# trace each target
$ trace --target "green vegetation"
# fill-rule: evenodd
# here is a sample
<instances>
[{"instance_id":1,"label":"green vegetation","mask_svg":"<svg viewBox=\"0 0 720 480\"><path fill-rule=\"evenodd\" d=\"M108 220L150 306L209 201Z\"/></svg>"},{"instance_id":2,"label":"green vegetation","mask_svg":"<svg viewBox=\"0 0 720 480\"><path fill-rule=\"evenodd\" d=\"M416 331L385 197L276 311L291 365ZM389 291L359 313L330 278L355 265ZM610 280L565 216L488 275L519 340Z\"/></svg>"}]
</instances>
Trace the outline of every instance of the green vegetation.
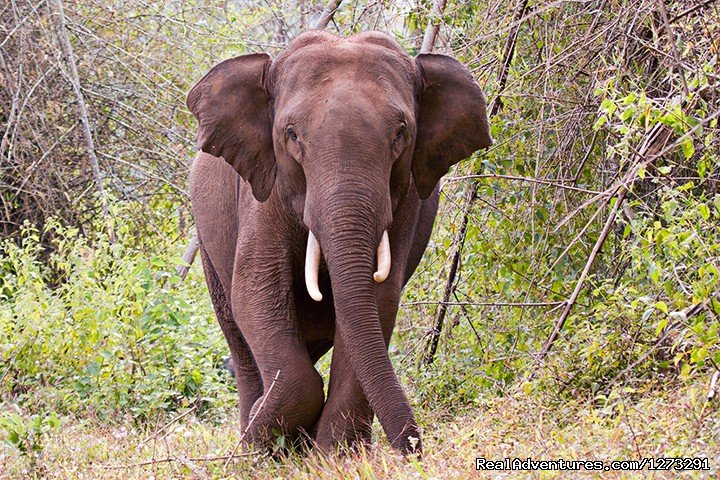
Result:
<instances>
[{"instance_id":1,"label":"green vegetation","mask_svg":"<svg viewBox=\"0 0 720 480\"><path fill-rule=\"evenodd\" d=\"M491 101L494 147L458 166L445 180L441 209L426 257L407 288L390 353L425 433L424 459L399 459L376 433L372 452L333 460L297 453L275 459L239 448L237 459L224 461L239 439L234 381L221 364L228 351L213 314L199 261L183 281L175 272L192 227L185 191L195 126L184 108L185 92L214 62L246 51L277 51L316 17L321 5L303 1L235 2L66 2L65 12L93 130L105 191L98 197L64 64L47 9L30 0L15 0L0 9L0 100L0 438L0 477L127 478L467 478L473 475L475 457L502 458L627 460L645 457L708 457L712 470L686 474L690 478L715 478L720 470L720 390L709 400L711 378L720 370L720 101L718 94L720 7L710 2L448 2L443 16L431 15L432 2L344 2L328 28L345 34L374 27L392 33L411 52L417 51L429 19L443 20L435 51L453 54L470 67ZM576 478L572 472L523 472L529 478ZM429 344L436 328L440 345L429 363ZM617 471L615 478L644 478L644 474ZM455 252L461 261L446 290ZM547 341L555 325L560 325L558 339ZM439 315L441 301L448 303L446 316Z\"/></svg>"},{"instance_id":2,"label":"green vegetation","mask_svg":"<svg viewBox=\"0 0 720 480\"><path fill-rule=\"evenodd\" d=\"M75 229L49 224L46 233L51 232L53 253L43 260L37 258L41 251L38 232L31 228L24 229L20 247L7 240L3 245L2 305L0 311L3 350L11 354L3 371L5 393L29 411L47 411L93 417L103 421L132 421L136 424L161 418L167 413L193 405L199 413L231 404L234 399L227 374L219 368L227 348L211 314L212 310L202 276L195 276L182 283L173 269L182 259L147 256L124 245L122 235L114 245L99 239L91 245Z\"/></svg>"}]
</instances>

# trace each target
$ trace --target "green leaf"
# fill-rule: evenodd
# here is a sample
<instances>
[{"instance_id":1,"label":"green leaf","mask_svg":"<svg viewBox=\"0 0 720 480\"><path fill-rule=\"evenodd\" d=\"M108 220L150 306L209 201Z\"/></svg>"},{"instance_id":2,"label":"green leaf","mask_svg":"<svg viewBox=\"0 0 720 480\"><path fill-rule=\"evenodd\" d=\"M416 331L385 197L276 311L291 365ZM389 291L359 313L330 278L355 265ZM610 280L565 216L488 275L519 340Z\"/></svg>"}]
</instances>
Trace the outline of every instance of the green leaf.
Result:
<instances>
[{"instance_id":1,"label":"green leaf","mask_svg":"<svg viewBox=\"0 0 720 480\"><path fill-rule=\"evenodd\" d=\"M10 444L16 447L19 445L20 441L19 435L17 431L13 430L11 430L8 435L8 440Z\"/></svg>"},{"instance_id":2,"label":"green leaf","mask_svg":"<svg viewBox=\"0 0 720 480\"><path fill-rule=\"evenodd\" d=\"M707 358L708 352L706 347L704 346L703 346L691 352L691 361L698 363L703 361Z\"/></svg>"},{"instance_id":3,"label":"green leaf","mask_svg":"<svg viewBox=\"0 0 720 480\"><path fill-rule=\"evenodd\" d=\"M100 367L98 363L93 361L94 362L89 363L87 367L86 368L87 373L94 377L98 376L100 372Z\"/></svg>"},{"instance_id":4,"label":"green leaf","mask_svg":"<svg viewBox=\"0 0 720 480\"><path fill-rule=\"evenodd\" d=\"M603 115L601 115L595 122L593 125L593 130L599 130L606 122L607 124L607 116Z\"/></svg>"},{"instance_id":5,"label":"green leaf","mask_svg":"<svg viewBox=\"0 0 720 480\"><path fill-rule=\"evenodd\" d=\"M695 149L693 143L692 138L688 137L682 142L681 147L682 151L686 159L690 159L695 152Z\"/></svg>"},{"instance_id":6,"label":"green leaf","mask_svg":"<svg viewBox=\"0 0 720 480\"><path fill-rule=\"evenodd\" d=\"M708 220L710 217L710 210L707 204L701 203L702 204L698 204L697 208L699 212L704 220Z\"/></svg>"},{"instance_id":7,"label":"green leaf","mask_svg":"<svg viewBox=\"0 0 720 480\"><path fill-rule=\"evenodd\" d=\"M191 265L181 257L179 256L175 256L170 259L171 263L175 265L180 266L190 267Z\"/></svg>"},{"instance_id":8,"label":"green leaf","mask_svg":"<svg viewBox=\"0 0 720 480\"><path fill-rule=\"evenodd\" d=\"M677 191L681 191L681 192L689 190L693 188L694 188L694 183L693 181L689 181L679 187L676 188Z\"/></svg>"},{"instance_id":9,"label":"green leaf","mask_svg":"<svg viewBox=\"0 0 720 480\"><path fill-rule=\"evenodd\" d=\"M656 327L656 331L655 334L657 335L661 333L665 328L667 326L668 320L667 318L662 318L658 323Z\"/></svg>"},{"instance_id":10,"label":"green leaf","mask_svg":"<svg viewBox=\"0 0 720 480\"><path fill-rule=\"evenodd\" d=\"M663 301L658 301L656 302L655 303L655 308L666 314L668 314L669 309L668 308L667 304Z\"/></svg>"},{"instance_id":11,"label":"green leaf","mask_svg":"<svg viewBox=\"0 0 720 480\"><path fill-rule=\"evenodd\" d=\"M609 99L606 99L601 102L600 108L601 110L609 115L612 115L615 111L617 107L616 106L613 101Z\"/></svg>"},{"instance_id":12,"label":"green leaf","mask_svg":"<svg viewBox=\"0 0 720 480\"><path fill-rule=\"evenodd\" d=\"M620 116L621 120L626 122L632 119L632 117L634 113L634 109L632 106L628 107L622 112Z\"/></svg>"},{"instance_id":13,"label":"green leaf","mask_svg":"<svg viewBox=\"0 0 720 480\"><path fill-rule=\"evenodd\" d=\"M158 268L162 268L166 267L166 263L162 258L158 257L153 257L150 261L152 265L158 267Z\"/></svg>"}]
</instances>

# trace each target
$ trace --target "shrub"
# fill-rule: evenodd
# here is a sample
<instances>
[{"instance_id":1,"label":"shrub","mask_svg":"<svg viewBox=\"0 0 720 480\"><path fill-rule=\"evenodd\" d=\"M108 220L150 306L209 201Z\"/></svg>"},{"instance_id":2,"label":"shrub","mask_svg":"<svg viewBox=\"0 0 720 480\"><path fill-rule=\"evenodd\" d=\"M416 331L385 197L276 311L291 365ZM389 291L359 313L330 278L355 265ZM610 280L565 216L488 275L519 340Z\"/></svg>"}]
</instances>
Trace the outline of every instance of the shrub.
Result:
<instances>
[{"instance_id":1,"label":"shrub","mask_svg":"<svg viewBox=\"0 0 720 480\"><path fill-rule=\"evenodd\" d=\"M0 390L3 400L17 402L33 411L46 406L58 412L109 418L117 414L127 414L137 421L193 405L201 415L210 407L234 405L233 384L221 366L222 358L227 355L227 348L214 318L202 277L191 275L183 284L174 272L178 259L165 255L147 255L124 245L121 236L114 245L102 238L91 245L77 230L51 222L46 229L51 231L53 251L46 266L39 258L43 254L39 232L31 226L24 226L20 245L5 240L0 246L0 356L6 361Z\"/></svg>"}]
</instances>

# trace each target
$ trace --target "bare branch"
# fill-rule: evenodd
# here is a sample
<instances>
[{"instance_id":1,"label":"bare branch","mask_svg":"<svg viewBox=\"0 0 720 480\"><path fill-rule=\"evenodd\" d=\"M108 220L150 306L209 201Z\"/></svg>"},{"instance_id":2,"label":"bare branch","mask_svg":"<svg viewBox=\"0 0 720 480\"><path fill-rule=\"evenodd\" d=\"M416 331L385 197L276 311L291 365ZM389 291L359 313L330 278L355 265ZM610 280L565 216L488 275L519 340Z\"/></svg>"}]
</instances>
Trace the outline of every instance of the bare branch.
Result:
<instances>
[{"instance_id":1,"label":"bare branch","mask_svg":"<svg viewBox=\"0 0 720 480\"><path fill-rule=\"evenodd\" d=\"M452 262L446 283L442 302L438 309L428 351L425 357L425 363L429 365L433 362L447 310L446 306L455 290L460 268L460 261L468 224L470 208L477 198L478 194L477 186L475 185L469 188L465 197L464 212L460 228L452 243L453 253ZM507 74L514 54L517 35L521 22L515 22L516 27L512 29L507 40L500 78L500 89L492 106L490 115L494 116L499 110L499 95L505 85ZM515 17L519 19L523 17L529 0L519 0L516 10Z\"/></svg>"},{"instance_id":2,"label":"bare branch","mask_svg":"<svg viewBox=\"0 0 720 480\"><path fill-rule=\"evenodd\" d=\"M617 214L629 190L637 178L640 167L652 162L658 157L658 153L663 150L672 132L670 128L658 122L647 136L640 150L641 159L627 176L626 180L616 195L614 203L603 228L587 260L584 268L566 305L537 357L537 363L542 362L552 347L573 308L589 272L611 229L614 224Z\"/></svg>"},{"instance_id":3,"label":"bare branch","mask_svg":"<svg viewBox=\"0 0 720 480\"><path fill-rule=\"evenodd\" d=\"M682 68L682 63L680 55L677 48L671 23L668 18L667 11L663 0L656 0L664 22L665 32L669 42L675 63L675 68L680 78L683 89L683 93L687 99L689 92L684 72Z\"/></svg>"},{"instance_id":4,"label":"bare branch","mask_svg":"<svg viewBox=\"0 0 720 480\"><path fill-rule=\"evenodd\" d=\"M691 7L670 19L669 22L672 24L686 16L689 15L698 10L704 8L717 1L718 0L707 0L700 3L692 7Z\"/></svg>"},{"instance_id":5,"label":"bare branch","mask_svg":"<svg viewBox=\"0 0 720 480\"><path fill-rule=\"evenodd\" d=\"M445 181L457 181L471 179L499 179L519 181L546 185L561 189L565 189L594 195L599 195L603 193L596 191L559 183L555 180L508 175L494 174L476 174L474 175L469 175L445 178Z\"/></svg>"},{"instance_id":6,"label":"bare branch","mask_svg":"<svg viewBox=\"0 0 720 480\"><path fill-rule=\"evenodd\" d=\"M418 301L416 302L409 302L400 304L403 306L434 305L439 305L441 304L455 306L472 306L495 307L506 307L513 308L518 307L522 308L527 307L554 307L565 304L565 301L545 302L450 302L428 301Z\"/></svg>"},{"instance_id":7,"label":"bare branch","mask_svg":"<svg viewBox=\"0 0 720 480\"><path fill-rule=\"evenodd\" d=\"M321 15L313 26L314 29L322 29L326 28L329 23L342 2L342 0L329 0Z\"/></svg>"},{"instance_id":8,"label":"bare branch","mask_svg":"<svg viewBox=\"0 0 720 480\"><path fill-rule=\"evenodd\" d=\"M440 21L445 9L446 4L446 0L435 0L431 17L426 28L421 48L420 53L430 53L433 49L440 26Z\"/></svg>"}]
</instances>

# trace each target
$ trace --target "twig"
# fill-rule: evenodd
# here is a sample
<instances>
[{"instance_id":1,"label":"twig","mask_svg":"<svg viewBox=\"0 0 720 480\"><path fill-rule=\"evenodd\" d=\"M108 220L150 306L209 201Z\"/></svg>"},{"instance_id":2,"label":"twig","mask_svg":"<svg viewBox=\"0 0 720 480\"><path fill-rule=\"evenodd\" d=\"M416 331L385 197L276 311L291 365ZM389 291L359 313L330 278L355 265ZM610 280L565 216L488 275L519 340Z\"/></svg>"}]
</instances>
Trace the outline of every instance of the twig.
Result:
<instances>
[{"instance_id":1,"label":"twig","mask_svg":"<svg viewBox=\"0 0 720 480\"><path fill-rule=\"evenodd\" d=\"M441 304L453 306L476 306L499 307L553 307L564 304L566 301L544 302L458 302L424 301L419 301L415 302L411 302L403 303L402 306L434 305L441 305Z\"/></svg>"},{"instance_id":2,"label":"twig","mask_svg":"<svg viewBox=\"0 0 720 480\"><path fill-rule=\"evenodd\" d=\"M586 208L595 203L601 200L606 200L612 196L617 190L618 186L614 184L614 186L590 198L585 201L562 219L554 228L553 233L557 233L563 226L571 220L578 214Z\"/></svg>"},{"instance_id":3,"label":"twig","mask_svg":"<svg viewBox=\"0 0 720 480\"><path fill-rule=\"evenodd\" d=\"M713 3L718 0L706 0L706 1L696 5L684 11L670 19L668 23L674 23L678 20L692 13Z\"/></svg>"},{"instance_id":4,"label":"twig","mask_svg":"<svg viewBox=\"0 0 720 480\"><path fill-rule=\"evenodd\" d=\"M457 181L469 179L483 179L488 178L521 181L546 185L562 189L565 189L595 195L599 195L603 193L596 191L559 183L551 180L538 178L525 177L509 175L496 174L477 174L452 177L447 178L445 181Z\"/></svg>"},{"instance_id":5,"label":"twig","mask_svg":"<svg viewBox=\"0 0 720 480\"><path fill-rule=\"evenodd\" d=\"M656 0L664 22L665 32L669 42L675 63L675 68L680 78L685 98L689 97L689 92L683 69L682 68L682 63L680 55L677 48L671 23L668 18L667 11L663 0Z\"/></svg>"},{"instance_id":6,"label":"twig","mask_svg":"<svg viewBox=\"0 0 720 480\"><path fill-rule=\"evenodd\" d=\"M143 445L155 438L171 426L176 423L190 413L194 411L197 407L197 405L193 405L192 407L180 415L176 417L152 435L147 438L140 443Z\"/></svg>"},{"instance_id":7,"label":"twig","mask_svg":"<svg viewBox=\"0 0 720 480\"><path fill-rule=\"evenodd\" d=\"M490 111L490 117L495 116L503 106L501 96L506 86L509 69L513 59L520 26L522 25L524 17L528 7L528 0L519 0L513 20L513 25L506 40L503 55L503 62L498 82L498 90L492 104Z\"/></svg>"},{"instance_id":8,"label":"twig","mask_svg":"<svg viewBox=\"0 0 720 480\"><path fill-rule=\"evenodd\" d=\"M98 465L99 468L110 470L121 470L146 466L162 463L176 462L181 463L185 461L202 462L209 462L225 460L233 458L251 456L258 454L260 452L244 452L230 455L195 457L185 457L181 458L177 457L168 457L124 465Z\"/></svg>"}]
</instances>

